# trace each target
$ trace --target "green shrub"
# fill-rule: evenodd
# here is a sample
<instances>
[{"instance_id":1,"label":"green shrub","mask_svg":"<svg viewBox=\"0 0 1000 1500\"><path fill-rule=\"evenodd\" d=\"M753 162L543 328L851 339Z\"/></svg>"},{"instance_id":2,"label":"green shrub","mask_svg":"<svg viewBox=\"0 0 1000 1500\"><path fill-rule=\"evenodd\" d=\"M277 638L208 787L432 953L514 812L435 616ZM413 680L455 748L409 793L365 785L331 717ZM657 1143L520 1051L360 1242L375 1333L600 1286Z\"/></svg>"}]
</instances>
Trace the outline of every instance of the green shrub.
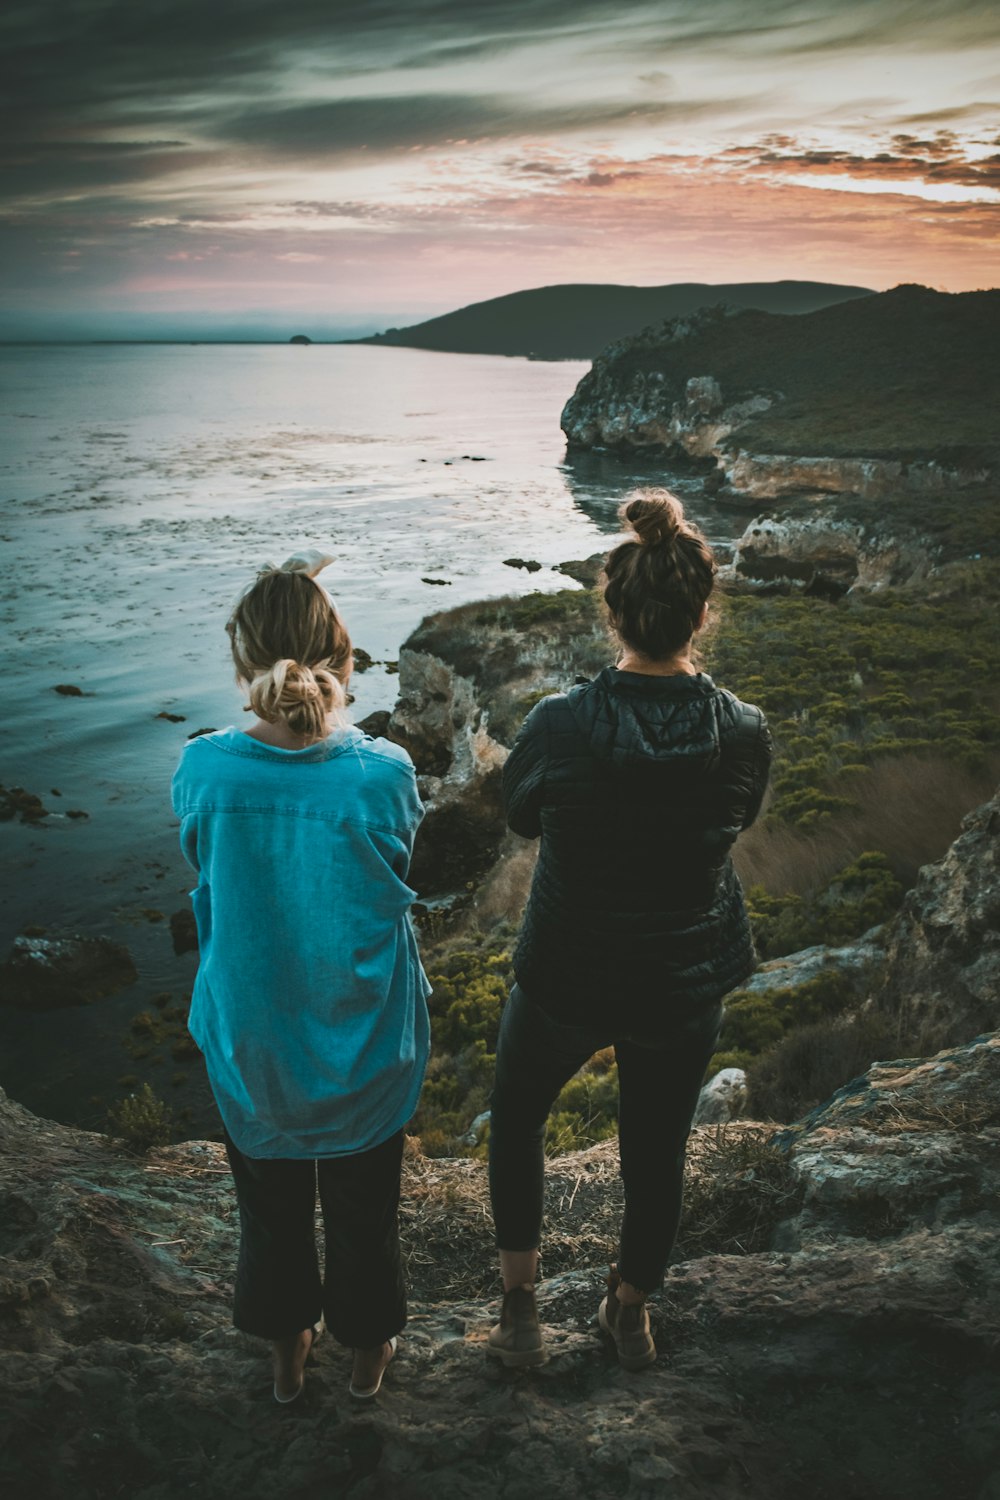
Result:
<instances>
[{"instance_id":1,"label":"green shrub","mask_svg":"<svg viewBox=\"0 0 1000 1500\"><path fill-rule=\"evenodd\" d=\"M830 1017L795 1029L771 1051L751 1063L748 1069L748 1113L751 1117L786 1122L794 1121L826 1100L849 1081L868 1070L874 1061L894 1055L894 1034L883 1017L865 1014L841 1020Z\"/></svg>"},{"instance_id":2,"label":"green shrub","mask_svg":"<svg viewBox=\"0 0 1000 1500\"><path fill-rule=\"evenodd\" d=\"M443 1052L456 1052L474 1040L482 1040L490 1052L494 1052L502 1007L514 981L509 952L462 949L449 954L430 976L432 991L429 1001L433 1044Z\"/></svg>"},{"instance_id":3,"label":"green shrub","mask_svg":"<svg viewBox=\"0 0 1000 1500\"><path fill-rule=\"evenodd\" d=\"M899 907L903 892L890 867L887 857L879 851L866 851L834 875L822 891L808 899L797 894L771 895L760 885L752 886L747 893L747 901L757 946L762 958L767 960L819 944L843 944L886 920Z\"/></svg>"},{"instance_id":4,"label":"green shrub","mask_svg":"<svg viewBox=\"0 0 1000 1500\"><path fill-rule=\"evenodd\" d=\"M149 1084L145 1083L136 1091L108 1110L107 1120L108 1132L135 1153L144 1153L154 1147L169 1144L174 1130L174 1116L172 1110L154 1094Z\"/></svg>"},{"instance_id":5,"label":"green shrub","mask_svg":"<svg viewBox=\"0 0 1000 1500\"><path fill-rule=\"evenodd\" d=\"M614 1063L607 1067L602 1060L596 1068L590 1063L567 1083L558 1095L549 1118L546 1135L546 1152L551 1156L583 1148L614 1136L617 1132L618 1112L618 1070Z\"/></svg>"},{"instance_id":6,"label":"green shrub","mask_svg":"<svg viewBox=\"0 0 1000 1500\"><path fill-rule=\"evenodd\" d=\"M764 708L776 737L770 817L809 831L832 823L854 806L836 785L843 761L857 765L918 750L944 754L965 768L983 767L990 747L1000 742L1000 715L990 694L970 692L954 675L993 682L1000 669L1000 638L988 626L1000 596L1000 563L954 564L938 587L849 597L834 605L801 596L722 596L717 624L706 645L707 664L718 681ZM975 643L979 669L970 660L969 643Z\"/></svg>"}]
</instances>

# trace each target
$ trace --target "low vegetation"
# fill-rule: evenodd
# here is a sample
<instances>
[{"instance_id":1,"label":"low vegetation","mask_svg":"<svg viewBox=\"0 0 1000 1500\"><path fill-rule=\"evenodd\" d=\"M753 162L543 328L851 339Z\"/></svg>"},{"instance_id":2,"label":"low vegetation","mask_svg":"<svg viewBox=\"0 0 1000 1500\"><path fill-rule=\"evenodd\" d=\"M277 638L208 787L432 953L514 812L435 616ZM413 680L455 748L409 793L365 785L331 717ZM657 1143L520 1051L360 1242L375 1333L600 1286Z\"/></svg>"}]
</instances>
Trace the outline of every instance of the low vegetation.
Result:
<instances>
[{"instance_id":1,"label":"low vegetation","mask_svg":"<svg viewBox=\"0 0 1000 1500\"><path fill-rule=\"evenodd\" d=\"M128 1149L142 1155L154 1147L166 1145L174 1138L175 1123L173 1113L165 1103L157 1097L148 1083L144 1083L107 1112L107 1132L115 1137Z\"/></svg>"},{"instance_id":2,"label":"low vegetation","mask_svg":"<svg viewBox=\"0 0 1000 1500\"><path fill-rule=\"evenodd\" d=\"M777 1222L794 1214L801 1192L790 1173L788 1157L771 1143L772 1130L735 1123L700 1134L689 1152L685 1173L685 1203L673 1262L714 1254L752 1254L768 1247ZM460 1300L496 1295L497 1271L486 1175L473 1164L454 1163L444 1172L412 1142L404 1159L404 1188L401 1206L402 1239L407 1255L407 1275L415 1295L422 1298ZM557 1156L547 1164L542 1256L544 1277L596 1267L616 1260L623 1199L616 1147L609 1144L582 1155L577 1151Z\"/></svg>"}]
</instances>

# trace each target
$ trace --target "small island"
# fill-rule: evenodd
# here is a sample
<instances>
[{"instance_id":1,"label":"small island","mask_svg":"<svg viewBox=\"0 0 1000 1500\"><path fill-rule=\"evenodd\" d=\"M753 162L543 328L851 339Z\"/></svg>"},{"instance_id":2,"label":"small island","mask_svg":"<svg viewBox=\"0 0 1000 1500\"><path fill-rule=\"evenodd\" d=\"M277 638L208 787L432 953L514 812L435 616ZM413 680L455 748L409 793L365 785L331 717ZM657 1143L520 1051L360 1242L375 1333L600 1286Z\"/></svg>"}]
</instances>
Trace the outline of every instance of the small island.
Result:
<instances>
[{"instance_id":1,"label":"small island","mask_svg":"<svg viewBox=\"0 0 1000 1500\"><path fill-rule=\"evenodd\" d=\"M313 341L307 336L303 334L296 334L289 339L289 343L293 345L311 345Z\"/></svg>"}]
</instances>

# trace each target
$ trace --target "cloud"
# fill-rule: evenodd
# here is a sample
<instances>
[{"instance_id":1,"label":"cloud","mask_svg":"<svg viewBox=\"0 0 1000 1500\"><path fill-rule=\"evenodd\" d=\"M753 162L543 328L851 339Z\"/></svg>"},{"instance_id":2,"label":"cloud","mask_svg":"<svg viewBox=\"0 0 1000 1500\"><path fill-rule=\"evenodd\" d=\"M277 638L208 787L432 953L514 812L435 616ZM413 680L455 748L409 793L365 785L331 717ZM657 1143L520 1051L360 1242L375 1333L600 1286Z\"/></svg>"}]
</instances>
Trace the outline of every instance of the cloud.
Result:
<instances>
[{"instance_id":1,"label":"cloud","mask_svg":"<svg viewBox=\"0 0 1000 1500\"><path fill-rule=\"evenodd\" d=\"M711 101L643 102L630 99L600 103L548 104L533 97L452 93L371 96L247 110L217 122L217 128L226 141L249 144L269 152L299 156L320 155L328 159L355 157L362 152L380 155L429 146L518 137L557 135L583 131L598 133L610 126L631 123L659 124L693 119L717 108Z\"/></svg>"},{"instance_id":2,"label":"cloud","mask_svg":"<svg viewBox=\"0 0 1000 1500\"><path fill-rule=\"evenodd\" d=\"M799 146L791 137L770 138L753 153L747 147L721 154L736 170L778 177L794 177L798 185L872 192L881 185L885 192L900 191L938 201L973 201L977 192L984 203L996 202L1000 181L1000 154L984 155L949 131L940 131L936 137L928 139L896 133L883 149L864 152Z\"/></svg>"}]
</instances>

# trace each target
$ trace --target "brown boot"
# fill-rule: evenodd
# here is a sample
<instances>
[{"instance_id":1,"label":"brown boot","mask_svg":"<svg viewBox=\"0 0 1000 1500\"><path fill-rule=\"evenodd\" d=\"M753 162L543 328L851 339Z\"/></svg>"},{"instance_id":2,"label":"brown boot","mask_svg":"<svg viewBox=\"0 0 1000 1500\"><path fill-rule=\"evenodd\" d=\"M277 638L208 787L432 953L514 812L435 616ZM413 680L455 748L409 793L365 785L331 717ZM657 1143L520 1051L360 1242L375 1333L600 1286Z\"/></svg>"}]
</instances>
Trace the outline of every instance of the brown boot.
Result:
<instances>
[{"instance_id":1,"label":"brown boot","mask_svg":"<svg viewBox=\"0 0 1000 1500\"><path fill-rule=\"evenodd\" d=\"M549 1356L543 1345L542 1336L536 1305L534 1288L517 1286L504 1293L500 1322L490 1330L487 1342L487 1352L498 1358L508 1367L538 1366L545 1363Z\"/></svg>"},{"instance_id":2,"label":"brown boot","mask_svg":"<svg viewBox=\"0 0 1000 1500\"><path fill-rule=\"evenodd\" d=\"M613 1338L617 1349L619 1364L625 1369L631 1371L642 1369L656 1360L657 1352L650 1330L648 1311L644 1301L637 1304L625 1304L619 1301L616 1293L622 1282L617 1267L612 1266L607 1280L608 1292L600 1306L598 1316L601 1329Z\"/></svg>"}]
</instances>

